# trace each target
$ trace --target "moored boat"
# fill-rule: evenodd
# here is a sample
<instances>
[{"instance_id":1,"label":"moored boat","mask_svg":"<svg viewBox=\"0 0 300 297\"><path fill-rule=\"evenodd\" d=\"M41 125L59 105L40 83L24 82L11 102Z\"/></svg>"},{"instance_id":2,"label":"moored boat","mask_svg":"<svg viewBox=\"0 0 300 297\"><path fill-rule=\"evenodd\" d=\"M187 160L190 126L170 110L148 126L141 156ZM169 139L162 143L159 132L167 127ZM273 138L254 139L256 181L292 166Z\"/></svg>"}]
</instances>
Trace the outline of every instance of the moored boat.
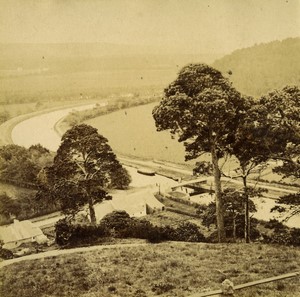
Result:
<instances>
[{"instance_id":1,"label":"moored boat","mask_svg":"<svg viewBox=\"0 0 300 297\"><path fill-rule=\"evenodd\" d=\"M150 176L154 176L155 175L155 171L148 169L143 168L139 168L137 171L138 173Z\"/></svg>"}]
</instances>

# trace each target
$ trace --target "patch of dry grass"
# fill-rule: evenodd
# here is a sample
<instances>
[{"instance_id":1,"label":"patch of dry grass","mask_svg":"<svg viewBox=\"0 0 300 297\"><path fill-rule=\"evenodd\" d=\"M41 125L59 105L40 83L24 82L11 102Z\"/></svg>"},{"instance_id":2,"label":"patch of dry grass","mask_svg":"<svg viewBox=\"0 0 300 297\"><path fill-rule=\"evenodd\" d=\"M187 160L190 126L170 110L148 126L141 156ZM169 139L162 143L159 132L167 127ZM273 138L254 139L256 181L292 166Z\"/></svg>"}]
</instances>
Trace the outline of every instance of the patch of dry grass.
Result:
<instances>
[{"instance_id":1,"label":"patch of dry grass","mask_svg":"<svg viewBox=\"0 0 300 297\"><path fill-rule=\"evenodd\" d=\"M13 296L23 297L40 296L82 296L86 297L125 296L188 296L198 292L219 288L220 284L225 277L229 278L236 284L252 281L285 273L300 270L300 249L252 244L226 244L222 245L183 243L174 242L136 247L127 247L101 250L47 258L40 260L21 262L2 268L0 272L1 285L0 295L8 297ZM294 297L298 296L299 279L289 279L239 291L238 296Z\"/></svg>"}]
</instances>

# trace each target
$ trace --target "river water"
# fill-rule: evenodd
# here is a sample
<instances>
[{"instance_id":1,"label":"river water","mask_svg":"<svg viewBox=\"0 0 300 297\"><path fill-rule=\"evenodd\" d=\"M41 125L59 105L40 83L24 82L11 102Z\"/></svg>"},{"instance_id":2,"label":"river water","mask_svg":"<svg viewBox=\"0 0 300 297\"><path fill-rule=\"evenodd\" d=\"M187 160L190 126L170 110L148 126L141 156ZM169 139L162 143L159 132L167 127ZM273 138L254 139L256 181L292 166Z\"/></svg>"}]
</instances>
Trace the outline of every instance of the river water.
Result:
<instances>
[{"instance_id":1,"label":"river water","mask_svg":"<svg viewBox=\"0 0 300 297\"><path fill-rule=\"evenodd\" d=\"M93 108L94 104L92 105L86 105L72 108L68 108L39 115L28 119L21 122L14 127L12 131L12 139L14 143L28 148L32 145L39 144L52 151L56 151L60 145L61 137L55 130L54 127L56 123L71 112L76 110L76 111ZM150 186L154 188L159 187L165 188L170 187L176 183L174 180L157 175L153 176L147 176L136 173L136 169L130 167L126 167L132 178L131 186L136 187L143 187Z\"/></svg>"},{"instance_id":2,"label":"river water","mask_svg":"<svg viewBox=\"0 0 300 297\"><path fill-rule=\"evenodd\" d=\"M60 142L60 137L54 129L55 124L62 118L69 114L70 112L82 110L89 109L95 106L95 104L87 105L64 109L43 114L33 117L23 121L18 124L13 128L11 137L14 143L28 148L32 145L36 144L40 144L46 148L52 151L56 151L58 149Z\"/></svg>"},{"instance_id":3,"label":"river water","mask_svg":"<svg viewBox=\"0 0 300 297\"><path fill-rule=\"evenodd\" d=\"M94 105L87 105L74 108L68 108L36 116L26 120L16 125L12 132L12 139L15 144L21 145L27 147L27 148L34 144L38 144L38 143L52 151L56 151L58 149L60 142L60 137L54 129L55 124L61 119L70 113L71 111L92 108ZM136 169L131 167L126 167L132 178L131 187L146 187L151 188L153 192L157 192L159 190L164 191L177 183L176 181L159 175L151 176L147 176L137 173ZM253 200L258 210L253 216L259 219L268 220L279 216L275 215L269 211L276 203L274 200L265 198L258 198ZM291 227L300 227L300 215L291 218L288 222L287 225Z\"/></svg>"}]
</instances>

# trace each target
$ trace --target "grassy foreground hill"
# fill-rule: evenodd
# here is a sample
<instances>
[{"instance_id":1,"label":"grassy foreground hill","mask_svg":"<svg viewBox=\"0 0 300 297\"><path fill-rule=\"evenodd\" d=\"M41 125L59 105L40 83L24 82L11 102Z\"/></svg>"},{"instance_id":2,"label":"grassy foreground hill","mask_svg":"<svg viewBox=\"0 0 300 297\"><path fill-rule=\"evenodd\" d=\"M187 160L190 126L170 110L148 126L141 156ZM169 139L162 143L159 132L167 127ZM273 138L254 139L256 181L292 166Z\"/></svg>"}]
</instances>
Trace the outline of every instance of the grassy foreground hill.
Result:
<instances>
[{"instance_id":1,"label":"grassy foreground hill","mask_svg":"<svg viewBox=\"0 0 300 297\"><path fill-rule=\"evenodd\" d=\"M28 260L6 266L0 270L0 296L9 297L13 296L24 297L38 296L42 297L59 296L74 296L95 297L118 296L122 297L145 296L190 296L194 294L219 288L222 281L226 278L231 279L235 285L300 270L300 249L256 244L219 244L166 242L159 244L151 244L132 247L115 247L55 256L32 261ZM279 297L293 297L300 296L299 289L299 278L292 278L245 289L238 292L237 296L242 297L250 296Z\"/></svg>"},{"instance_id":2,"label":"grassy foreground hill","mask_svg":"<svg viewBox=\"0 0 300 297\"><path fill-rule=\"evenodd\" d=\"M274 89L281 88L286 85L300 85L300 38L290 38L282 41L276 41L252 46L252 47L237 50L230 54L214 62L212 66L226 73L231 72L230 78L237 89L246 94L255 96L259 96L268 92Z\"/></svg>"}]
</instances>

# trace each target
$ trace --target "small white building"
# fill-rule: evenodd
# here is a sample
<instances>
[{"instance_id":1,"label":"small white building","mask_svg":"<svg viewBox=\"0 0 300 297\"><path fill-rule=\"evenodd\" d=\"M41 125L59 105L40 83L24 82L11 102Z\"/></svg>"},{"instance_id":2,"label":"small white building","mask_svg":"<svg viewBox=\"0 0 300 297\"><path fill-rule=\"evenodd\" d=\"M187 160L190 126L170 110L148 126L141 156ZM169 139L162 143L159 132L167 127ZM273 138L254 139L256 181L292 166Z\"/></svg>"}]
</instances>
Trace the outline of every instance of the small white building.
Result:
<instances>
[{"instance_id":1,"label":"small white building","mask_svg":"<svg viewBox=\"0 0 300 297\"><path fill-rule=\"evenodd\" d=\"M31 221L27 220L22 221L14 220L14 223L9 225L3 226L0 227L0 238L3 242L3 248L8 249L13 249L19 247L21 244L31 242L36 242L40 244L47 242L48 238L44 235L40 228L34 225Z\"/></svg>"}]
</instances>

